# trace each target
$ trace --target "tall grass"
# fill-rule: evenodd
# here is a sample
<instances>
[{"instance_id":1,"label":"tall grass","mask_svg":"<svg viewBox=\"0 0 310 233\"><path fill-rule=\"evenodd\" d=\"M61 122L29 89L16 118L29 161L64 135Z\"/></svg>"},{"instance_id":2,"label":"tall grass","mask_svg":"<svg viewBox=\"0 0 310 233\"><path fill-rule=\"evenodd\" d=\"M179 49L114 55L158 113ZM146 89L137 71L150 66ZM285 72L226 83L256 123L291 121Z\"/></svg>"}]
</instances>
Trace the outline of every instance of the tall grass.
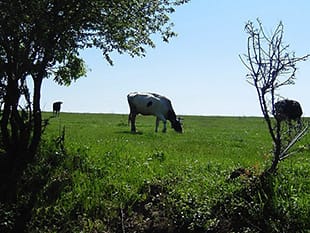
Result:
<instances>
[{"instance_id":1,"label":"tall grass","mask_svg":"<svg viewBox=\"0 0 310 233\"><path fill-rule=\"evenodd\" d=\"M171 129L164 133L154 133L155 119L151 117L137 117L137 134L131 134L126 115L100 114L81 114L61 113L60 118L52 118L44 136L44 140L50 141L58 137L65 126L65 152L62 163L53 173L50 180L44 188L40 203L33 212L33 217L29 225L29 231L35 231L60 232L70 228L72 232L108 231L129 229L133 225L139 225L138 219L143 222L143 215L149 215L148 219L162 219L185 229L207 228L217 224L217 220L212 214L212 206L225 196L236 192L244 187L245 179L241 177L233 181L228 181L229 174L237 168L243 167L251 170L253 176L258 175L270 161L270 151L272 147L263 119L251 117L216 117L184 116L184 134L177 134ZM298 144L305 148L300 154L280 164L279 176L274 180L275 204L282 214L301 217L306 222L310 207L309 174L309 135ZM53 195L54 186L58 187L56 197L44 202L48 197ZM159 216L152 215L160 209L164 209L166 213ZM45 113L46 118L51 113ZM159 224L154 220L152 224Z\"/></svg>"}]
</instances>

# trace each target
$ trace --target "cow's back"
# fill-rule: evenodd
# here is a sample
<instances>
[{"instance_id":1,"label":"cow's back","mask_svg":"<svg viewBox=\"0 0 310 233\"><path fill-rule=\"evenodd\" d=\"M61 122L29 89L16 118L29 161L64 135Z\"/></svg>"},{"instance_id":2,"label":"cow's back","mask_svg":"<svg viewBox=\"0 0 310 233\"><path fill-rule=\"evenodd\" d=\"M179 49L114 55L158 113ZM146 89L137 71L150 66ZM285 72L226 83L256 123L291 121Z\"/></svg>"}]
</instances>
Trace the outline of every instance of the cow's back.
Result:
<instances>
[{"instance_id":1,"label":"cow's back","mask_svg":"<svg viewBox=\"0 0 310 233\"><path fill-rule=\"evenodd\" d=\"M146 93L132 92L127 95L128 102L130 106L131 111L135 111L137 114L139 113L143 115L156 115L161 114L166 115L169 109L169 100L166 98L160 95L152 93Z\"/></svg>"},{"instance_id":2,"label":"cow's back","mask_svg":"<svg viewBox=\"0 0 310 233\"><path fill-rule=\"evenodd\" d=\"M285 99L285 100L278 101L275 105L275 117L279 120L296 120L300 119L301 115L303 114L302 109L298 101L290 100Z\"/></svg>"}]
</instances>

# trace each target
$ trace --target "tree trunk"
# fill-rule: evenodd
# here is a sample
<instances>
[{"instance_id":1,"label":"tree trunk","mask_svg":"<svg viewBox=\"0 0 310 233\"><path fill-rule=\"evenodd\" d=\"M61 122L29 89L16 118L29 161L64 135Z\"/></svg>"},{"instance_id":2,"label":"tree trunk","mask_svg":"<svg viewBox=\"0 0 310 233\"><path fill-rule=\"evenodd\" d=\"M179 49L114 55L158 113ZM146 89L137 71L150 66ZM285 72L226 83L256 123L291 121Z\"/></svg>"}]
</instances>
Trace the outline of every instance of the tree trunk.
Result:
<instances>
[{"instance_id":1,"label":"tree trunk","mask_svg":"<svg viewBox=\"0 0 310 233\"><path fill-rule=\"evenodd\" d=\"M282 150L282 146L281 129L281 122L277 120L276 123L276 134L274 140L274 145L273 160L271 166L268 170L268 172L273 173L275 173L277 169L277 166L280 161L280 155Z\"/></svg>"},{"instance_id":2,"label":"tree trunk","mask_svg":"<svg viewBox=\"0 0 310 233\"><path fill-rule=\"evenodd\" d=\"M1 134L3 142L4 149L6 150L8 154L14 153L18 146L14 143L18 140L18 125L19 119L17 115L18 115L18 109L17 111L19 97L18 82L18 80L12 75L8 80L8 86L7 84L6 94L4 98L4 108L2 117L1 122Z\"/></svg>"},{"instance_id":3,"label":"tree trunk","mask_svg":"<svg viewBox=\"0 0 310 233\"><path fill-rule=\"evenodd\" d=\"M33 111L33 118L30 114L26 114L26 117L22 115L24 113L18 108L21 94L18 83L20 79L14 78L14 74L13 76L8 78L8 83L4 100L4 107L1 120L1 138L4 149L6 153L0 155L0 200L10 201L14 201L16 197L16 188L22 174L26 167L33 159L39 145L41 139L42 129L42 120L40 106L40 95L43 76L34 79Z\"/></svg>"},{"instance_id":4,"label":"tree trunk","mask_svg":"<svg viewBox=\"0 0 310 233\"><path fill-rule=\"evenodd\" d=\"M34 84L33 104L33 134L31 142L29 149L30 154L34 155L37 151L38 146L40 142L42 133L42 118L40 106L41 88L43 77L44 76L38 76L35 78L33 78Z\"/></svg>"},{"instance_id":5,"label":"tree trunk","mask_svg":"<svg viewBox=\"0 0 310 233\"><path fill-rule=\"evenodd\" d=\"M3 146L6 152L1 158L0 164L1 168L0 175L1 173L1 199L4 200L14 201L16 197L15 193L17 177L20 170L18 165L22 164L23 149L25 144L24 140L21 136L24 129L24 124L19 114L18 109L18 104L20 95L18 87L18 80L13 74L8 78L8 82L6 90L6 94L4 98L4 108L1 120L1 134Z\"/></svg>"}]
</instances>

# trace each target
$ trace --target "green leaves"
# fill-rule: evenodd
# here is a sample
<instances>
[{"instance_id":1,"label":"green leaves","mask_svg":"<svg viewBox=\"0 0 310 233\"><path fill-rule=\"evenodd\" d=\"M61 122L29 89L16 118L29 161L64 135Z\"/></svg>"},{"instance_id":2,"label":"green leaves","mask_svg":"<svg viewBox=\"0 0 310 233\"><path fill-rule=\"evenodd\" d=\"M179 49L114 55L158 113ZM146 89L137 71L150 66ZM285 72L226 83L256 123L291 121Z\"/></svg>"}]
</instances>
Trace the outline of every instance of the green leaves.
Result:
<instances>
[{"instance_id":1,"label":"green leaves","mask_svg":"<svg viewBox=\"0 0 310 233\"><path fill-rule=\"evenodd\" d=\"M144 0L132 0L104 1L100 0L92 1L72 1L66 0L62 1L42 0L21 2L17 0L6 2L0 2L0 13L1 17L0 26L0 49L1 53L0 66L4 66L6 63L13 62L21 64L19 74L30 74L37 73L38 68L48 70L54 70L55 76L54 80L61 85L70 85L71 81L85 74L81 66L82 61L68 56L74 50L93 47L100 49L108 63L113 64L109 54L114 51L121 53L127 53L132 56L145 56L147 46L156 47L150 35L159 33L165 42L176 35L172 30L169 15L175 11L175 7L189 1L167 0L154 1ZM15 46L20 43L24 46Z\"/></svg>"},{"instance_id":2,"label":"green leaves","mask_svg":"<svg viewBox=\"0 0 310 233\"><path fill-rule=\"evenodd\" d=\"M54 73L54 81L61 85L69 86L70 85L72 81L76 81L78 78L86 75L86 70L84 61L80 58L73 54L69 54L68 56L62 64L57 67L57 69Z\"/></svg>"}]
</instances>

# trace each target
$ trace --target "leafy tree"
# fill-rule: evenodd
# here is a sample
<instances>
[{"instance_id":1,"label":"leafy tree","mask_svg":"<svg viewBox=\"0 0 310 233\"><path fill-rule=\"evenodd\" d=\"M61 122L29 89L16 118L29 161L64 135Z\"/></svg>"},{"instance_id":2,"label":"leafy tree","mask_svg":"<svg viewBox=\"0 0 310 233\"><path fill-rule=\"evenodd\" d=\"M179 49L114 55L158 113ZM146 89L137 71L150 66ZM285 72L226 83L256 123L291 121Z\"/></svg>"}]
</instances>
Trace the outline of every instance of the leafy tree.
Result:
<instances>
[{"instance_id":1,"label":"leafy tree","mask_svg":"<svg viewBox=\"0 0 310 233\"><path fill-rule=\"evenodd\" d=\"M247 75L247 81L256 88L260 106L274 145L273 152L273 160L271 165L267 170L268 172L273 173L277 170L277 166L280 161L286 158L294 152L290 150L296 142L307 132L308 126L301 128L297 128L293 134L291 134L286 122L276 117L271 116L276 114L275 108L275 104L279 96L279 89L284 86L293 85L295 81L296 64L301 61L305 61L310 55L306 55L302 57L296 57L294 53L289 51L289 45L285 45L283 42L283 25L281 21L270 37L264 31L261 23L258 19L258 28L252 22L248 22L245 27L248 36L247 49L247 53L240 57L243 63L249 72Z\"/></svg>"},{"instance_id":2,"label":"leafy tree","mask_svg":"<svg viewBox=\"0 0 310 233\"><path fill-rule=\"evenodd\" d=\"M146 0L93 0L89 1L79 0L11 0L9 1L0 1L0 64L1 102L2 104L0 125L1 131L1 146L5 152L0 154L1 176L5 181L9 175L15 179L19 176L29 161L31 161L38 148L44 126L42 119L40 106L41 88L44 79L51 78L60 85L67 85L85 75L84 61L79 57L79 50L94 47L100 49L108 63L113 64L109 54L114 51L121 53L127 53L132 56L145 56L145 48L155 46L151 36L155 33L159 33L165 42L175 34L172 30L173 25L170 21L169 14L173 13L176 6L183 4L190 0L158 0L154 1Z\"/></svg>"}]
</instances>

